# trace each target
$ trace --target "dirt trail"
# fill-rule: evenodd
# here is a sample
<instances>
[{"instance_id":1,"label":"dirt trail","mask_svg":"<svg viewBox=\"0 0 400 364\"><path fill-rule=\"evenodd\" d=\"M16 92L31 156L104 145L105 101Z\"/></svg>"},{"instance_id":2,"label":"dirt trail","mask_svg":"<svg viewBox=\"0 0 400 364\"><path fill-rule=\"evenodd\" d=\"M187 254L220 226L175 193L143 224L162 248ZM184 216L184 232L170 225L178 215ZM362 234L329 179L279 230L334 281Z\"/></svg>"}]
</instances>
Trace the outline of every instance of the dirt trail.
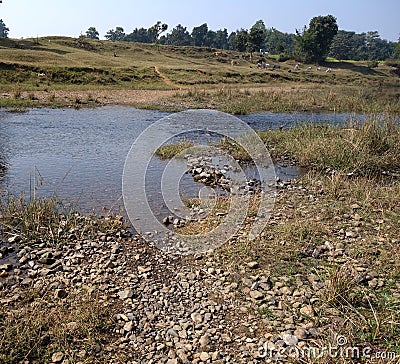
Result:
<instances>
[{"instance_id":1,"label":"dirt trail","mask_svg":"<svg viewBox=\"0 0 400 364\"><path fill-rule=\"evenodd\" d=\"M184 89L187 87L178 84L169 79L168 77L159 70L158 66L154 66L154 69L156 73L160 76L165 84L171 87L182 89Z\"/></svg>"}]
</instances>

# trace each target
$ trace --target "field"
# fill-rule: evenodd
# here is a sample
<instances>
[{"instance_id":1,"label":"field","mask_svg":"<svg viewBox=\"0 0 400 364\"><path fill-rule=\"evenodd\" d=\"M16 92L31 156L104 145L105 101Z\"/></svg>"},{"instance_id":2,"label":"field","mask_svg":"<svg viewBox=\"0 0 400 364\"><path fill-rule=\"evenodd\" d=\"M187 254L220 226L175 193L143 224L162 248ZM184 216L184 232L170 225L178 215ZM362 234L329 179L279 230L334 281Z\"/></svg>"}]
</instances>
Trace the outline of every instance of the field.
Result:
<instances>
[{"instance_id":1,"label":"field","mask_svg":"<svg viewBox=\"0 0 400 364\"><path fill-rule=\"evenodd\" d=\"M297 111L364 112L399 111L399 91L400 81L395 68L382 63L372 69L367 62L342 62L332 61L322 65L319 71L315 65L301 65L300 70L295 70L296 61L277 62L272 58L264 60L272 66L279 63L280 69L258 69L259 55L244 59L240 53L228 51L218 52L209 48L161 46L135 43L103 41L57 37L47 37L35 39L19 40L0 39L0 107L15 106L27 107L36 106L92 106L108 104L125 104L145 108L176 110L191 108L212 108L235 114L242 114L260 111ZM237 60L239 64L232 67L231 60ZM332 68L332 73L326 73L326 68Z\"/></svg>"}]
</instances>

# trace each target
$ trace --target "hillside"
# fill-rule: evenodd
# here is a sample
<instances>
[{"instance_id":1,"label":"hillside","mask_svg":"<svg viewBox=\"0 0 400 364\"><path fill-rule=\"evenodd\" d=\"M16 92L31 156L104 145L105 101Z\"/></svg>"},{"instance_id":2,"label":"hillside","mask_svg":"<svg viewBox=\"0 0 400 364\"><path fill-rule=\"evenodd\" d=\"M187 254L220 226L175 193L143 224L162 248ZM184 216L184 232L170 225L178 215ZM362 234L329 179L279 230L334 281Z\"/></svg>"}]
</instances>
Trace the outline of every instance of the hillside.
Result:
<instances>
[{"instance_id":1,"label":"hillside","mask_svg":"<svg viewBox=\"0 0 400 364\"><path fill-rule=\"evenodd\" d=\"M263 60L271 66L267 69L261 69L256 66L261 56L254 55L252 61L247 54L246 60L241 53L198 47L159 46L141 43L117 42L61 37L47 37L35 39L20 40L0 39L0 90L3 94L0 106L18 104L30 106L38 101L43 105L43 92L69 91L74 92L91 91L92 94L108 88L123 90L180 90L178 108L187 107L187 103L192 104L196 107L218 107L222 101L215 97L215 91L225 92L227 88L253 93L267 90L282 91L293 94L293 90L303 93L305 88L310 100L317 99L300 109L313 108L312 103L319 109L325 109L324 100L318 100L318 96L311 96L307 91L324 90L329 86L329 95L337 94L339 86L345 95L361 94L362 98L378 91L385 103L397 104L399 96L398 90L400 79L393 68L381 63L377 68L370 68L366 62L328 62L318 70L315 65L300 65L300 69L295 69L295 61L278 62L271 57ZM334 110L347 109L339 103ZM331 96L323 95L329 105ZM199 89L203 90L201 98L198 94ZM168 92L167 97L178 95ZM279 64L279 70L271 67ZM325 72L329 68L333 70L329 73ZM119 102L110 98L114 104ZM232 59L238 64L232 65ZM290 104L283 108L290 109ZM226 100L226 94L221 99ZM182 90L186 90L182 97Z\"/></svg>"}]
</instances>

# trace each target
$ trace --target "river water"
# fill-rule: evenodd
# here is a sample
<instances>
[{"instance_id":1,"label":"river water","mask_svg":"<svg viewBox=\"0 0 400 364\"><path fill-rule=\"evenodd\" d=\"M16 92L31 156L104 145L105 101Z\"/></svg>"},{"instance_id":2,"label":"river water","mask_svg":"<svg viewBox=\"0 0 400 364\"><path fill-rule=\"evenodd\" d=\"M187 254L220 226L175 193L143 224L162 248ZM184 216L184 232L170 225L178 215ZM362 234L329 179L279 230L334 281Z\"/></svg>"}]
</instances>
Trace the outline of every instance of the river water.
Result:
<instances>
[{"instance_id":1,"label":"river water","mask_svg":"<svg viewBox=\"0 0 400 364\"><path fill-rule=\"evenodd\" d=\"M74 205L82 212L114 210L116 212L123 209L121 186L122 182L122 175L125 159L135 139L150 125L169 114L162 112L136 109L130 107L110 106L94 109L31 109L23 113L11 113L4 110L0 110L0 190L4 196L8 194L17 195L23 194L28 198L57 195L60 199ZM287 114L264 113L243 116L239 118L256 130L281 127L285 128L304 121L338 123L349 121L356 116L345 114ZM162 211L163 205L159 203L160 195L158 182L167 162L153 157L147 181L150 198L155 206L159 205ZM182 178L182 190L190 197L197 193L198 186L189 175ZM285 168L279 165L276 172L283 178L292 178L299 172L293 167Z\"/></svg>"}]
</instances>

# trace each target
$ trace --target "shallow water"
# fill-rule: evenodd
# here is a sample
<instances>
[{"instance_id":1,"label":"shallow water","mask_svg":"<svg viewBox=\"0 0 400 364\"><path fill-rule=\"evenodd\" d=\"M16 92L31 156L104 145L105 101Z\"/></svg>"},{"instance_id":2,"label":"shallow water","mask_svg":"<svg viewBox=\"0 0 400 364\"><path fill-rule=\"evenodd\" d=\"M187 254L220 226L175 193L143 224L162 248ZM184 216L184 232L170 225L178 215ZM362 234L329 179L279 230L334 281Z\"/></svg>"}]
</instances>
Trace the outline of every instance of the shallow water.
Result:
<instances>
[{"instance_id":1,"label":"shallow water","mask_svg":"<svg viewBox=\"0 0 400 364\"><path fill-rule=\"evenodd\" d=\"M0 110L0 190L5 194L10 193L15 195L24 194L27 198L56 195L63 200L76 205L81 211L88 212L93 211L97 212L112 209L116 211L123 208L121 193L122 175L125 159L134 140L150 125L169 114L157 111L140 110L130 107L112 106L93 109L31 109L24 113L11 113ZM347 122L354 117L347 114L286 114L264 113L239 117L256 130L290 126L303 121L339 123ZM146 181L146 188L151 196L151 204L156 207L161 215L166 213L160 190L160 176L167 162L152 158ZM189 197L195 197L200 187L187 174L181 180L180 189ZM276 172L284 179L296 177L298 170L294 167L285 168L280 165ZM254 174L250 166L246 168L249 175Z\"/></svg>"}]
</instances>

